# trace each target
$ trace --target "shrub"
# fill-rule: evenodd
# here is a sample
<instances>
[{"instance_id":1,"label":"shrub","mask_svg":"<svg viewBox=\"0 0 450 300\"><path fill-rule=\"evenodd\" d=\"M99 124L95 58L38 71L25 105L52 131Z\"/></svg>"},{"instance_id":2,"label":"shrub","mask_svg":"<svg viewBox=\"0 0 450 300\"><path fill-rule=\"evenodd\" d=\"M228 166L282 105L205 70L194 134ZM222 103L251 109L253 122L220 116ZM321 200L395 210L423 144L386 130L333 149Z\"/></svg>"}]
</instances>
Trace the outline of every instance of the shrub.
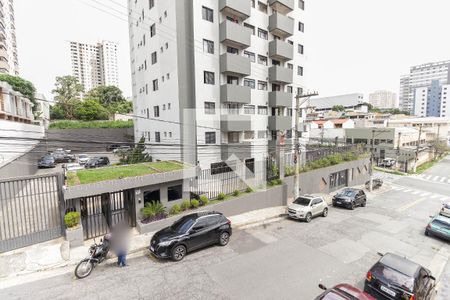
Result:
<instances>
[{"instance_id":1,"label":"shrub","mask_svg":"<svg viewBox=\"0 0 450 300\"><path fill-rule=\"evenodd\" d=\"M68 212L64 217L65 225L66 223L67 228L72 228L78 225L80 221L80 213L78 212Z\"/></svg>"},{"instance_id":2,"label":"shrub","mask_svg":"<svg viewBox=\"0 0 450 300\"><path fill-rule=\"evenodd\" d=\"M191 201L191 207L195 209L196 208L198 208L200 204L198 200L194 199L192 200Z\"/></svg>"},{"instance_id":3,"label":"shrub","mask_svg":"<svg viewBox=\"0 0 450 300\"><path fill-rule=\"evenodd\" d=\"M233 196L236 196L234 197L239 196L240 193L239 190L235 190L233 193Z\"/></svg>"},{"instance_id":4,"label":"shrub","mask_svg":"<svg viewBox=\"0 0 450 300\"><path fill-rule=\"evenodd\" d=\"M282 180L281 179L277 179L275 180L276 184L277 185L281 185L282 184Z\"/></svg>"},{"instance_id":5,"label":"shrub","mask_svg":"<svg viewBox=\"0 0 450 300\"><path fill-rule=\"evenodd\" d=\"M181 205L181 210L184 211L185 211L191 208L191 202L188 200L184 200Z\"/></svg>"},{"instance_id":6,"label":"shrub","mask_svg":"<svg viewBox=\"0 0 450 300\"><path fill-rule=\"evenodd\" d=\"M170 214L173 215L179 214L181 211L181 209L179 205L177 204L176 204L172 206L170 210Z\"/></svg>"},{"instance_id":7,"label":"shrub","mask_svg":"<svg viewBox=\"0 0 450 300\"><path fill-rule=\"evenodd\" d=\"M144 208L141 209L141 212L144 218L149 218L153 217L157 215L165 214L166 209L161 203L156 201L151 201L153 202L146 203Z\"/></svg>"},{"instance_id":8,"label":"shrub","mask_svg":"<svg viewBox=\"0 0 450 300\"><path fill-rule=\"evenodd\" d=\"M224 200L226 197L227 196L223 193L219 193L217 199L220 200Z\"/></svg>"},{"instance_id":9,"label":"shrub","mask_svg":"<svg viewBox=\"0 0 450 300\"><path fill-rule=\"evenodd\" d=\"M201 198L200 199L199 201L201 206L206 206L209 202L209 200L207 196L203 195L199 197Z\"/></svg>"},{"instance_id":10,"label":"shrub","mask_svg":"<svg viewBox=\"0 0 450 300\"><path fill-rule=\"evenodd\" d=\"M252 193L253 191L254 190L250 187L247 187L246 189L246 193Z\"/></svg>"}]
</instances>

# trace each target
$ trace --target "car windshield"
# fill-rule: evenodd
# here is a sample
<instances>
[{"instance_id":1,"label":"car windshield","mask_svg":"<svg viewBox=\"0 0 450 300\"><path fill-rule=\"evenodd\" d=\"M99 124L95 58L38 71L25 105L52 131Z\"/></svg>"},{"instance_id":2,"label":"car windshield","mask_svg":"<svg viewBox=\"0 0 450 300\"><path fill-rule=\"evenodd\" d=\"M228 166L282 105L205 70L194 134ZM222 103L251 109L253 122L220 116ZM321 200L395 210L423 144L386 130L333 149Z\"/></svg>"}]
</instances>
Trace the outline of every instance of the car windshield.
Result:
<instances>
[{"instance_id":1,"label":"car windshield","mask_svg":"<svg viewBox=\"0 0 450 300\"><path fill-rule=\"evenodd\" d=\"M52 161L55 159L51 156L45 156L41 158L43 159L41 160L46 161Z\"/></svg>"},{"instance_id":2,"label":"car windshield","mask_svg":"<svg viewBox=\"0 0 450 300\"><path fill-rule=\"evenodd\" d=\"M450 222L448 222L448 223L441 220L436 219L432 221L432 225L445 229L450 230Z\"/></svg>"},{"instance_id":3,"label":"car windshield","mask_svg":"<svg viewBox=\"0 0 450 300\"><path fill-rule=\"evenodd\" d=\"M344 190L340 193L339 194L340 196L344 196L351 197L355 195L357 193L353 190Z\"/></svg>"},{"instance_id":4,"label":"car windshield","mask_svg":"<svg viewBox=\"0 0 450 300\"><path fill-rule=\"evenodd\" d=\"M414 282L414 278L410 277L391 268L383 265L379 264L374 268L372 269L372 273L375 278L379 278L382 281L390 284L405 290L409 292L413 292Z\"/></svg>"},{"instance_id":5,"label":"car windshield","mask_svg":"<svg viewBox=\"0 0 450 300\"><path fill-rule=\"evenodd\" d=\"M194 223L195 221L196 220L191 217L184 217L174 223L171 227L172 230L179 233L186 233L191 227Z\"/></svg>"},{"instance_id":6,"label":"car windshield","mask_svg":"<svg viewBox=\"0 0 450 300\"><path fill-rule=\"evenodd\" d=\"M311 201L311 199L307 198L300 197L298 198L292 203L304 206L309 206L309 205Z\"/></svg>"},{"instance_id":7,"label":"car windshield","mask_svg":"<svg viewBox=\"0 0 450 300\"><path fill-rule=\"evenodd\" d=\"M84 154L82 154L78 156L80 157L78 158L88 158L88 156Z\"/></svg>"}]
</instances>

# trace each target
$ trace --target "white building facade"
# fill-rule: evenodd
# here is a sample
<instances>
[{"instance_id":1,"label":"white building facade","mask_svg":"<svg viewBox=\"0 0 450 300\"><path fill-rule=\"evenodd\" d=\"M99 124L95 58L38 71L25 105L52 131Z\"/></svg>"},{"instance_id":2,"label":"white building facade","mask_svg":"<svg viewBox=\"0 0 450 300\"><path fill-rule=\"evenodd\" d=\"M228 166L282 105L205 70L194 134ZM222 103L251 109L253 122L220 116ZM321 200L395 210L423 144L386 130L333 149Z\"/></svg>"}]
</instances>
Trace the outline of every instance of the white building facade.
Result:
<instances>
[{"instance_id":1,"label":"white building facade","mask_svg":"<svg viewBox=\"0 0 450 300\"><path fill-rule=\"evenodd\" d=\"M78 78L79 82L84 86L84 91L87 92L96 87L102 85L118 87L118 71L117 52L118 44L110 41L105 41L95 44L88 44L76 42L70 42L70 46L72 65L72 75Z\"/></svg>"},{"instance_id":2,"label":"white building facade","mask_svg":"<svg viewBox=\"0 0 450 300\"><path fill-rule=\"evenodd\" d=\"M441 84L437 81L432 82L430 86L423 87L415 89L414 102L414 115L420 117L444 117L442 118L450 117L450 114L448 108L448 104L450 93L450 84Z\"/></svg>"},{"instance_id":3,"label":"white building facade","mask_svg":"<svg viewBox=\"0 0 450 300\"><path fill-rule=\"evenodd\" d=\"M165 1L129 0L129 21L134 110L135 114L135 140L145 137L149 153L156 159L176 159L208 167L213 163L225 161L234 156L244 160L259 159L266 156L282 134L289 140L292 136L294 95L302 92L305 87L305 22L304 1L281 1L221 0Z\"/></svg>"},{"instance_id":4,"label":"white building facade","mask_svg":"<svg viewBox=\"0 0 450 300\"><path fill-rule=\"evenodd\" d=\"M4 0L0 2L0 73L4 73L12 75L19 75L19 69L17 49L17 44L15 30L15 17L13 0Z\"/></svg>"},{"instance_id":5,"label":"white building facade","mask_svg":"<svg viewBox=\"0 0 450 300\"><path fill-rule=\"evenodd\" d=\"M369 94L369 103L373 105L374 107L384 109L395 108L399 108L397 94L390 91L384 90L379 90Z\"/></svg>"}]
</instances>

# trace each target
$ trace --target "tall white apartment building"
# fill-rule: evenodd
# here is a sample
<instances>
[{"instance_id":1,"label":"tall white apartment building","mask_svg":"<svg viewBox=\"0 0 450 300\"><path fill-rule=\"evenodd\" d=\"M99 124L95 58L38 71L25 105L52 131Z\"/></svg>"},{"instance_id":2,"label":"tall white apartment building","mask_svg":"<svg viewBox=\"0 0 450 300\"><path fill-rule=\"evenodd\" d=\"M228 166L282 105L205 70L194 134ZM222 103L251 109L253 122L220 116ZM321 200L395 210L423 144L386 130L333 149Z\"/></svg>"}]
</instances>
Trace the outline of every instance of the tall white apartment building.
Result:
<instances>
[{"instance_id":1,"label":"tall white apartment building","mask_svg":"<svg viewBox=\"0 0 450 300\"><path fill-rule=\"evenodd\" d=\"M4 73L12 75L18 75L19 71L16 36L15 33L15 21L14 14L13 0L2 0L0 3L0 73Z\"/></svg>"},{"instance_id":2,"label":"tall white apartment building","mask_svg":"<svg viewBox=\"0 0 450 300\"><path fill-rule=\"evenodd\" d=\"M232 157L248 161L265 157L274 149L278 138L285 136L287 145L292 143L294 95L304 90L305 48L305 1L293 0L271 0L267 1L245 0L128 0L134 111L135 115L135 140L145 137L149 153L156 159L176 159L209 167L213 163L225 161Z\"/></svg>"},{"instance_id":3,"label":"tall white apartment building","mask_svg":"<svg viewBox=\"0 0 450 300\"><path fill-rule=\"evenodd\" d=\"M96 87L102 85L118 86L118 71L117 52L118 44L110 41L105 41L95 44L88 44L76 42L70 42L70 46L72 65L72 72L73 76L77 77L79 81L84 87L84 91L87 92Z\"/></svg>"},{"instance_id":4,"label":"tall white apartment building","mask_svg":"<svg viewBox=\"0 0 450 300\"><path fill-rule=\"evenodd\" d=\"M431 86L431 82L434 80L438 80L440 84L444 84L449 83L450 78L450 74L449 70L450 60L424 64L411 67L409 75L404 75L401 77L400 96L401 96L400 101L403 110L414 112L414 106L415 92L417 88L426 87ZM406 90L409 93L405 93Z\"/></svg>"},{"instance_id":5,"label":"tall white apartment building","mask_svg":"<svg viewBox=\"0 0 450 300\"><path fill-rule=\"evenodd\" d=\"M384 90L380 90L369 94L369 103L373 105L375 107L383 109L394 108L398 108L398 99L396 93L391 92L391 91Z\"/></svg>"},{"instance_id":6,"label":"tall white apartment building","mask_svg":"<svg viewBox=\"0 0 450 300\"><path fill-rule=\"evenodd\" d=\"M415 89L414 102L414 115L421 117L450 117L450 113L448 105L450 98L450 84L441 84L437 79L428 86Z\"/></svg>"}]
</instances>

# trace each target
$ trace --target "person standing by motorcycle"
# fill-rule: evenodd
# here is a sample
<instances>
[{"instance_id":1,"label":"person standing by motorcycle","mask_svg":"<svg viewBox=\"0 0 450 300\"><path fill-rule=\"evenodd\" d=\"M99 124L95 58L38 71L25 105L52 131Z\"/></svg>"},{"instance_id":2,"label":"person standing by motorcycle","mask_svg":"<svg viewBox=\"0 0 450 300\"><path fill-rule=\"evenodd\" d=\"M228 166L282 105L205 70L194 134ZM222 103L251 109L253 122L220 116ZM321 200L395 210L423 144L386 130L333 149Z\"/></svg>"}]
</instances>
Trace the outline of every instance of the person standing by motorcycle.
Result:
<instances>
[{"instance_id":1,"label":"person standing by motorcycle","mask_svg":"<svg viewBox=\"0 0 450 300\"><path fill-rule=\"evenodd\" d=\"M112 245L116 255L118 259L117 264L119 267L123 267L127 266L126 260L126 256L128 251L129 235L129 227L127 223L122 221L115 226L112 230Z\"/></svg>"}]
</instances>

